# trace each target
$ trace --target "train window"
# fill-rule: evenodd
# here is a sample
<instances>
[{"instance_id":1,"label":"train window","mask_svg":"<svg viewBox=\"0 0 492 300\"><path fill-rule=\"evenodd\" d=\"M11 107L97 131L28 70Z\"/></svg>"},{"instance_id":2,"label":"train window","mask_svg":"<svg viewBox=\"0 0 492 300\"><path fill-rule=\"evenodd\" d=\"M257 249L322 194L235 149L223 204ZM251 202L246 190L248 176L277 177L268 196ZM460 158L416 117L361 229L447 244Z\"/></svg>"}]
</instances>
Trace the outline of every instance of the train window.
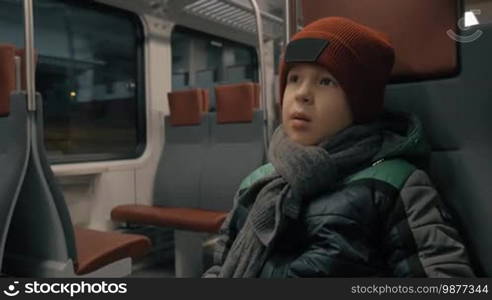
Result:
<instances>
[{"instance_id":1,"label":"train window","mask_svg":"<svg viewBox=\"0 0 492 300\"><path fill-rule=\"evenodd\" d=\"M138 157L143 151L145 144L145 103L143 69L143 33L140 21L136 15L94 3L53 0L35 1L35 14L36 46L39 50L39 62L36 75L37 87L45 99L44 113L45 119L45 139L49 157L53 162L124 159Z\"/></svg>"},{"instance_id":2,"label":"train window","mask_svg":"<svg viewBox=\"0 0 492 300\"><path fill-rule=\"evenodd\" d=\"M22 8L22 0L0 0L0 44L9 44L14 45L18 48L24 48L24 12Z\"/></svg>"},{"instance_id":3,"label":"train window","mask_svg":"<svg viewBox=\"0 0 492 300\"><path fill-rule=\"evenodd\" d=\"M222 83L232 83L246 81L257 81L257 58L255 48L221 38L191 30L183 27L177 26L172 35L172 68L173 72L172 77L173 90L177 90L192 86L194 87L209 88Z\"/></svg>"},{"instance_id":4,"label":"train window","mask_svg":"<svg viewBox=\"0 0 492 300\"><path fill-rule=\"evenodd\" d=\"M46 149L51 162L60 163L136 158L143 152L146 137L145 128L145 104L143 70L143 44L141 23L136 15L117 9L87 1L34 0L34 11L35 45L37 56L36 87L43 97L43 105ZM10 0L0 0L0 36L12 36L11 41L19 47L23 46L23 18L12 18L12 11L22 11L22 1Z\"/></svg>"}]
</instances>

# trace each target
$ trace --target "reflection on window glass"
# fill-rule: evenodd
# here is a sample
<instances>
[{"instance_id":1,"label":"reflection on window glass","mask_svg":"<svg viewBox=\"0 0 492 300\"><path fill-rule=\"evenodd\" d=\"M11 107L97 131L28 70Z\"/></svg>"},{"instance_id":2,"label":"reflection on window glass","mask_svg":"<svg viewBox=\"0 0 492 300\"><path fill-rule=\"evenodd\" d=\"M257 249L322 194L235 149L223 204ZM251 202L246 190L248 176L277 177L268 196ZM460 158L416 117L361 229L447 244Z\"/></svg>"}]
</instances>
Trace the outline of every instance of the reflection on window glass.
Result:
<instances>
[{"instance_id":1,"label":"reflection on window glass","mask_svg":"<svg viewBox=\"0 0 492 300\"><path fill-rule=\"evenodd\" d=\"M255 48L181 27L176 27L172 35L172 78L173 90L178 90L192 87L209 88L210 104L213 111L214 108L214 100L213 87L220 84L235 83L247 81L257 81L257 58Z\"/></svg>"},{"instance_id":2,"label":"reflection on window glass","mask_svg":"<svg viewBox=\"0 0 492 300\"><path fill-rule=\"evenodd\" d=\"M34 2L35 49L38 56L36 71L36 89L43 97L43 105L46 147L50 160L56 162L66 162L130 158L139 156L145 143L145 123L142 66L142 50L141 27L135 15L115 9L100 5L58 0L39 0ZM22 17L10 18L12 10L22 11L21 1L0 0L0 21L6 25L0 27L0 35L13 36L13 41L19 48L23 37Z\"/></svg>"},{"instance_id":3,"label":"reflection on window glass","mask_svg":"<svg viewBox=\"0 0 492 300\"><path fill-rule=\"evenodd\" d=\"M24 23L22 1L20 0L0 0L0 44L10 44L14 45L18 48L24 48Z\"/></svg>"}]
</instances>

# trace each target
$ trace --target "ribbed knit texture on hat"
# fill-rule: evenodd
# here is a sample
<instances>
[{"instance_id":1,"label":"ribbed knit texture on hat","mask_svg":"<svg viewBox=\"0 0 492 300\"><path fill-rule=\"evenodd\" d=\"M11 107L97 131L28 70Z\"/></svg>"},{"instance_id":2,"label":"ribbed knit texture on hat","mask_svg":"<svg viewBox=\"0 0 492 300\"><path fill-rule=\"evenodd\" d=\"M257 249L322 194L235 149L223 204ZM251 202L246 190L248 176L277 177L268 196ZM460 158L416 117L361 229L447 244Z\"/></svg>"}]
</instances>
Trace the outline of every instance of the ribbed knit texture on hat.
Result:
<instances>
[{"instance_id":1,"label":"ribbed knit texture on hat","mask_svg":"<svg viewBox=\"0 0 492 300\"><path fill-rule=\"evenodd\" d=\"M328 17L312 22L292 37L292 41L307 38L314 38L328 40L329 44L315 62L328 69L340 84L346 94L356 123L362 123L370 121L377 117L383 109L385 86L389 79L394 62L394 50L387 35L343 17ZM282 57L280 65L280 95L283 99L288 71L292 64L286 64Z\"/></svg>"}]
</instances>

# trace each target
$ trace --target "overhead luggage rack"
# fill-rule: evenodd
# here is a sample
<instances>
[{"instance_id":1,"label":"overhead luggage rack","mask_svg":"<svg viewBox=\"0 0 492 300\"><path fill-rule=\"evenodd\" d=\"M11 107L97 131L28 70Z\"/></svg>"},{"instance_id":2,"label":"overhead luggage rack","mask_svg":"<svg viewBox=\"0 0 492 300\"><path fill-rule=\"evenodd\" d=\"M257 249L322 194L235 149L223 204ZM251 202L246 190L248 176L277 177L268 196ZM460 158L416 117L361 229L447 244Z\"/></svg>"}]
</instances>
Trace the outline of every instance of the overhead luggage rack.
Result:
<instances>
[{"instance_id":1,"label":"overhead luggage rack","mask_svg":"<svg viewBox=\"0 0 492 300\"><path fill-rule=\"evenodd\" d=\"M172 11L171 16L178 14L184 14L205 19L226 26L231 27L249 34L257 34L256 21L254 11L249 5L229 0L190 0L188 1L169 1L169 7ZM261 12L264 29L264 35L268 38L279 38L283 33L283 20L280 18L265 12Z\"/></svg>"}]
</instances>

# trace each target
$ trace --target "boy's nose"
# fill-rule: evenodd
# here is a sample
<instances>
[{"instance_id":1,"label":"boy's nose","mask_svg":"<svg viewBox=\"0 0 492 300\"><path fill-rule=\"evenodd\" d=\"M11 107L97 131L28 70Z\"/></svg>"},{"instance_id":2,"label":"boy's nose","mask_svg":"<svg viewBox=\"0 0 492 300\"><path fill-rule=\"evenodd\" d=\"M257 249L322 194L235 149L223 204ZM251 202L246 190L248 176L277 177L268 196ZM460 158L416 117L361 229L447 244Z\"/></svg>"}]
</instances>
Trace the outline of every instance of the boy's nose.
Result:
<instances>
[{"instance_id":1,"label":"boy's nose","mask_svg":"<svg viewBox=\"0 0 492 300\"><path fill-rule=\"evenodd\" d=\"M297 91L296 92L296 100L303 103L311 103L313 100L313 92L311 87L309 83L306 82L299 86L299 87Z\"/></svg>"}]
</instances>

